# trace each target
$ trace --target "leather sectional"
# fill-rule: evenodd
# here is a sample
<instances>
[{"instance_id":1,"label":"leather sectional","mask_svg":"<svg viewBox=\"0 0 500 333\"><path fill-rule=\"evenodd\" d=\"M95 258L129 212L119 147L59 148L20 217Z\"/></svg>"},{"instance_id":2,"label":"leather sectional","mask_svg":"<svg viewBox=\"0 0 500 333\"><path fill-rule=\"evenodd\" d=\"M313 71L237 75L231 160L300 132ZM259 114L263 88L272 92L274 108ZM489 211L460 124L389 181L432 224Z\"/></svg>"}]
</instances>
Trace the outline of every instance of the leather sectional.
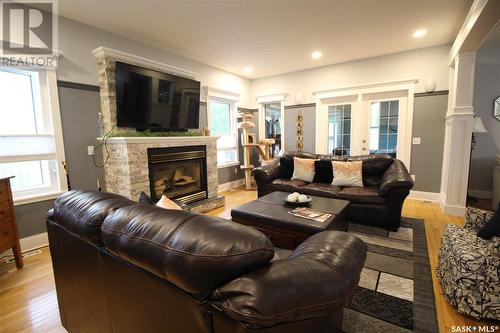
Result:
<instances>
[{"instance_id":1,"label":"leather sectional","mask_svg":"<svg viewBox=\"0 0 500 333\"><path fill-rule=\"evenodd\" d=\"M280 165L271 165L255 168L252 172L257 184L259 197L275 191L299 192L305 194L348 200L351 204L348 210L348 219L353 222L381 227L391 231L397 231L400 225L402 206L414 183L404 164L399 160L387 155L367 155L346 157L299 152L291 152L285 154L280 160ZM331 185L332 170L331 160L340 161L362 161L363 187L340 187ZM310 183L299 180L291 180L293 169L293 157L316 159L316 173L314 181Z\"/></svg>"},{"instance_id":2,"label":"leather sectional","mask_svg":"<svg viewBox=\"0 0 500 333\"><path fill-rule=\"evenodd\" d=\"M91 191L71 191L60 196L47 216L47 226L62 325L71 333L76 332L172 332L241 332L340 332L343 306L349 302L358 283L366 255L366 243L349 233L332 231L318 233L305 241L292 252L275 249L268 238L257 230L227 220L184 211L168 210L148 205L138 204L118 195Z\"/></svg>"}]
</instances>

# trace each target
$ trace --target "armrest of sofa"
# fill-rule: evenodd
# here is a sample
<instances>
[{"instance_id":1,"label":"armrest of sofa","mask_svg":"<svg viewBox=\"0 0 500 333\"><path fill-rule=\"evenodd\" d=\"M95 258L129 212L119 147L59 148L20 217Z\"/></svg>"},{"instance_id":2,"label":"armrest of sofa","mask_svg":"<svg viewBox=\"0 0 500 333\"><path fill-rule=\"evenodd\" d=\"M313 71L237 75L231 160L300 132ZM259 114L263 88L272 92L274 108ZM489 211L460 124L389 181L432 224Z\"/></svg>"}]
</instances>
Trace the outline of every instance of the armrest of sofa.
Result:
<instances>
[{"instance_id":1,"label":"armrest of sofa","mask_svg":"<svg viewBox=\"0 0 500 333\"><path fill-rule=\"evenodd\" d=\"M274 180L275 179L279 178L279 164L271 164L273 165L268 165L255 168L252 171L252 175L253 175L258 186L266 184Z\"/></svg>"},{"instance_id":2,"label":"armrest of sofa","mask_svg":"<svg viewBox=\"0 0 500 333\"><path fill-rule=\"evenodd\" d=\"M380 186L379 192L382 196L386 196L392 188L407 188L408 190L412 188L414 184L413 180L407 169L401 160L395 159L383 175Z\"/></svg>"},{"instance_id":3,"label":"armrest of sofa","mask_svg":"<svg viewBox=\"0 0 500 333\"><path fill-rule=\"evenodd\" d=\"M477 232L484 227L487 221L488 221L494 216L494 212L484 210L477 208L467 207L465 219L465 223L464 228Z\"/></svg>"},{"instance_id":4,"label":"armrest of sofa","mask_svg":"<svg viewBox=\"0 0 500 333\"><path fill-rule=\"evenodd\" d=\"M342 232L329 231L316 234L305 241L286 259L273 261L268 265L239 277L216 290L212 295L211 304L217 309L250 329L257 329L272 326L277 324L327 316L333 312L340 309L351 300L353 293L359 282L360 274L366 258L367 245L354 235Z\"/></svg>"}]
</instances>

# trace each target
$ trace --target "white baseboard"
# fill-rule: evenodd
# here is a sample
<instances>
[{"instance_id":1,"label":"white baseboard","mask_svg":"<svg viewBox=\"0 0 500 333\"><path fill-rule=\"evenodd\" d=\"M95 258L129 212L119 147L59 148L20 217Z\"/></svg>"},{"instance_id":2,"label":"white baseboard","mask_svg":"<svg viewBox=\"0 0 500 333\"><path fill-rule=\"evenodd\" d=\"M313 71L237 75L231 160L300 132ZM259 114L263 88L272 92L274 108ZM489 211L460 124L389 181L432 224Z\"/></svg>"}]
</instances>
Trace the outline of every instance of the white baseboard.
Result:
<instances>
[{"instance_id":1,"label":"white baseboard","mask_svg":"<svg viewBox=\"0 0 500 333\"><path fill-rule=\"evenodd\" d=\"M488 191L480 190L469 189L468 192L469 195L480 199L491 199L492 197L492 191Z\"/></svg>"},{"instance_id":2,"label":"white baseboard","mask_svg":"<svg viewBox=\"0 0 500 333\"><path fill-rule=\"evenodd\" d=\"M220 192L227 191L240 186L245 185L245 179L243 178L237 180L222 184L219 185L218 190Z\"/></svg>"},{"instance_id":3,"label":"white baseboard","mask_svg":"<svg viewBox=\"0 0 500 333\"><path fill-rule=\"evenodd\" d=\"M20 242L21 252L26 252L46 246L49 244L47 232L43 232L45 233L42 233L20 239ZM0 253L0 258L6 256L13 255L13 253L11 249L1 254Z\"/></svg>"},{"instance_id":4,"label":"white baseboard","mask_svg":"<svg viewBox=\"0 0 500 333\"><path fill-rule=\"evenodd\" d=\"M466 212L466 207L451 205L442 205L442 209L444 213L448 215L459 216L464 217Z\"/></svg>"},{"instance_id":5,"label":"white baseboard","mask_svg":"<svg viewBox=\"0 0 500 333\"><path fill-rule=\"evenodd\" d=\"M441 204L442 202L441 194L439 193L432 192L418 191L411 190L410 193L409 197L410 199L426 201Z\"/></svg>"}]
</instances>

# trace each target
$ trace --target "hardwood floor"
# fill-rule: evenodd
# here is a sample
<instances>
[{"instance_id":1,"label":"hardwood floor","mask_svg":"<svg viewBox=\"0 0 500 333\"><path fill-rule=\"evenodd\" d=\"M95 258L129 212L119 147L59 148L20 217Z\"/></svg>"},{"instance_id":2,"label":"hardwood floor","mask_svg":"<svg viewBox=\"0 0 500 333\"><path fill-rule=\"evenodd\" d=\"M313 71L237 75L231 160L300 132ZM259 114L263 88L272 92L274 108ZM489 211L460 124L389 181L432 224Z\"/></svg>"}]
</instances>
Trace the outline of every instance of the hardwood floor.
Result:
<instances>
[{"instance_id":1,"label":"hardwood floor","mask_svg":"<svg viewBox=\"0 0 500 333\"><path fill-rule=\"evenodd\" d=\"M50 256L48 248L41 248L41 254L25 257L25 265L23 269L17 271L14 264L0 264L0 332L66 332L60 323ZM446 224L463 224L463 218L444 215L438 205L414 200L406 200L403 210L403 216L424 219L426 224L426 233L430 257L430 261L433 272L433 281L440 332L451 332L452 326L480 325L480 323L459 314L447 303L441 295L441 290L434 271L437 263L437 256L441 236ZM226 203L225 207L214 210L208 214L222 217L229 218L231 208L256 198L256 192L238 189L222 193L226 196Z\"/></svg>"}]
</instances>

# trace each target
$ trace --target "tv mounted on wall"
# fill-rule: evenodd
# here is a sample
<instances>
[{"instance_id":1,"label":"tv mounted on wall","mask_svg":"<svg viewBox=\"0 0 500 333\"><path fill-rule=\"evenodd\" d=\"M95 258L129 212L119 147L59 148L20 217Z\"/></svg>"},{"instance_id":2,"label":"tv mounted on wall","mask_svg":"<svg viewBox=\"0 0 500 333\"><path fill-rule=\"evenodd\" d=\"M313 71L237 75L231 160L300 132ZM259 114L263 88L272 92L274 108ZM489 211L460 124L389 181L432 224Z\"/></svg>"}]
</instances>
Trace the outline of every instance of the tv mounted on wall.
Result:
<instances>
[{"instance_id":1,"label":"tv mounted on wall","mask_svg":"<svg viewBox=\"0 0 500 333\"><path fill-rule=\"evenodd\" d=\"M138 130L171 131L179 131L199 128L199 122L200 82L191 79L123 63L116 62L116 92L117 114L117 127L123 127L134 128Z\"/></svg>"}]
</instances>

